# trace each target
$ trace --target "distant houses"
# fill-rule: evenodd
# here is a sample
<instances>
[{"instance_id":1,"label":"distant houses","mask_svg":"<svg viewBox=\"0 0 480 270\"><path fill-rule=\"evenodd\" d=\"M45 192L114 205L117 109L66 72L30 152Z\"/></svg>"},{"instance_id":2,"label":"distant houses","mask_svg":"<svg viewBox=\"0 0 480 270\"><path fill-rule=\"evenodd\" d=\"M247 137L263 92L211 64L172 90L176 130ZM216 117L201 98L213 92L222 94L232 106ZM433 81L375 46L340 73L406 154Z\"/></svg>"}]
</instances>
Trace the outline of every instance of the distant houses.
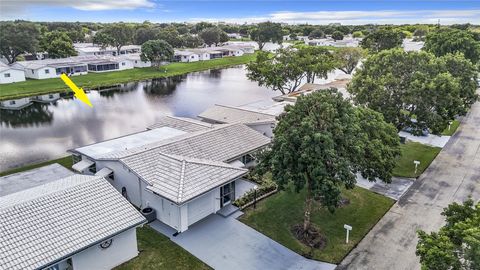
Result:
<instances>
[{"instance_id":1,"label":"distant houses","mask_svg":"<svg viewBox=\"0 0 480 270\"><path fill-rule=\"evenodd\" d=\"M25 61L18 61L10 65L5 64L0 62L0 84L4 84L25 81L26 78L33 79L47 79L60 77L61 74L66 74L70 76L84 75L90 72L97 73L116 71L137 68L151 67L151 62L142 60L140 56L141 46L135 45L123 45L118 55L116 48L110 47L103 48L90 43L75 43L74 46L79 56L57 59L48 59ZM224 45L226 46L175 50L172 61L177 62L191 62L204 61L226 57L232 57L241 56L247 53L254 53L254 47L249 45Z\"/></svg>"}]
</instances>

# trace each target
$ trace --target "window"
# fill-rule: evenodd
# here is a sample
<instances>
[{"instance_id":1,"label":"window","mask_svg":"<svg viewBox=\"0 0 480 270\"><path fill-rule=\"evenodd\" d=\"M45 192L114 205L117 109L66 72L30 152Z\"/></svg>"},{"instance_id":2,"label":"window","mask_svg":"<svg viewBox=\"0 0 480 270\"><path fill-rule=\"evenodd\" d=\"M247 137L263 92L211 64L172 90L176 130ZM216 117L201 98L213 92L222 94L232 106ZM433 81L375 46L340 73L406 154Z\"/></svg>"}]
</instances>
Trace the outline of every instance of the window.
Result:
<instances>
[{"instance_id":1,"label":"window","mask_svg":"<svg viewBox=\"0 0 480 270\"><path fill-rule=\"evenodd\" d=\"M229 204L234 200L235 200L235 182L232 182L225 185L220 188L221 206L222 207Z\"/></svg>"},{"instance_id":2,"label":"window","mask_svg":"<svg viewBox=\"0 0 480 270\"><path fill-rule=\"evenodd\" d=\"M50 70L48 69L43 70L45 71L45 74L49 74L50 72Z\"/></svg>"},{"instance_id":3,"label":"window","mask_svg":"<svg viewBox=\"0 0 480 270\"><path fill-rule=\"evenodd\" d=\"M31 70L32 74L34 74L34 70Z\"/></svg>"},{"instance_id":4,"label":"window","mask_svg":"<svg viewBox=\"0 0 480 270\"><path fill-rule=\"evenodd\" d=\"M250 154L247 154L243 156L242 155L241 162L246 165L251 162L255 160Z\"/></svg>"},{"instance_id":5,"label":"window","mask_svg":"<svg viewBox=\"0 0 480 270\"><path fill-rule=\"evenodd\" d=\"M125 66L125 62L122 62L122 66Z\"/></svg>"},{"instance_id":6,"label":"window","mask_svg":"<svg viewBox=\"0 0 480 270\"><path fill-rule=\"evenodd\" d=\"M7 78L11 77L10 73L6 73L5 72L4 77Z\"/></svg>"},{"instance_id":7,"label":"window","mask_svg":"<svg viewBox=\"0 0 480 270\"><path fill-rule=\"evenodd\" d=\"M49 98L52 99L55 97L51 94L49 94Z\"/></svg>"},{"instance_id":8,"label":"window","mask_svg":"<svg viewBox=\"0 0 480 270\"><path fill-rule=\"evenodd\" d=\"M135 60L135 63L137 63L137 60Z\"/></svg>"},{"instance_id":9,"label":"window","mask_svg":"<svg viewBox=\"0 0 480 270\"><path fill-rule=\"evenodd\" d=\"M10 103L10 105L15 105L16 103L16 101L15 100L11 100Z\"/></svg>"}]
</instances>

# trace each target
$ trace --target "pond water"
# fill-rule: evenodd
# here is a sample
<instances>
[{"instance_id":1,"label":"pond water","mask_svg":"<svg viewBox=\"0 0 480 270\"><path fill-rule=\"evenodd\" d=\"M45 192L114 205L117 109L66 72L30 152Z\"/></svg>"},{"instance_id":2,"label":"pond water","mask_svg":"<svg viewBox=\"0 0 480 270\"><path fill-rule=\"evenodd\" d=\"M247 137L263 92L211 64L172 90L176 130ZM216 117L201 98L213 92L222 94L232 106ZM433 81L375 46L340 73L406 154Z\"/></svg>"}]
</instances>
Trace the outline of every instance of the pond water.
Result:
<instances>
[{"instance_id":1,"label":"pond water","mask_svg":"<svg viewBox=\"0 0 480 270\"><path fill-rule=\"evenodd\" d=\"M124 84L112 88L89 92L88 96L93 105L92 109L70 96L44 95L33 101L33 97L19 100L2 102L3 105L14 109L0 109L0 171L27 164L51 159L66 155L66 150L139 131L154 123L159 117L167 114L177 116L194 117L210 106L217 103L229 105L240 105L270 98L280 94L259 86L246 78L246 72L243 66L224 69L198 72L176 77Z\"/></svg>"}]
</instances>

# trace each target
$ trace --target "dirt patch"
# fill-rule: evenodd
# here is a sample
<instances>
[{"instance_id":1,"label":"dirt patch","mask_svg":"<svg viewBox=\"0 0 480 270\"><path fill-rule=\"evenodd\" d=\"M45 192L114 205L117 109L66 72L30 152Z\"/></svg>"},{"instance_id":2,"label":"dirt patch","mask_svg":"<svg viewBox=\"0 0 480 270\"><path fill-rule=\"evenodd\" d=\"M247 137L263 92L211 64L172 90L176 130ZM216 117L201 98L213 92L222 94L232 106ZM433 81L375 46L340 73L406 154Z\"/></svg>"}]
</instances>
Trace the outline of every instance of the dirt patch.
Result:
<instances>
[{"instance_id":1,"label":"dirt patch","mask_svg":"<svg viewBox=\"0 0 480 270\"><path fill-rule=\"evenodd\" d=\"M307 246L312 248L321 250L322 249L326 247L327 241L326 237L322 235L318 229L313 226L311 226L305 231L304 232L303 224L297 224L292 226L291 231L295 238Z\"/></svg>"},{"instance_id":2,"label":"dirt patch","mask_svg":"<svg viewBox=\"0 0 480 270\"><path fill-rule=\"evenodd\" d=\"M341 207L348 206L350 203L350 199L346 198L344 198L342 197L339 201L338 207L340 208Z\"/></svg>"}]
</instances>

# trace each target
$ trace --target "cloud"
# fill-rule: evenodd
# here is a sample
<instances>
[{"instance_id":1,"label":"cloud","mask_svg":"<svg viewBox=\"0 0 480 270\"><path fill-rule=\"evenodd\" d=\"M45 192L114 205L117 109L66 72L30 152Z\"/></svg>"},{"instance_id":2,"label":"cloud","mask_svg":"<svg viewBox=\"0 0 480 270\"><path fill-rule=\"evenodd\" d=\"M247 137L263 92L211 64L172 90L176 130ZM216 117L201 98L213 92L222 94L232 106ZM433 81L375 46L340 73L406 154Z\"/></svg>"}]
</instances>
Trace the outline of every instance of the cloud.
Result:
<instances>
[{"instance_id":1,"label":"cloud","mask_svg":"<svg viewBox=\"0 0 480 270\"><path fill-rule=\"evenodd\" d=\"M21 0L0 0L0 9L3 14L9 13L10 17L17 13L21 13L32 7L39 6L62 7L68 7L86 11L112 10L146 8L153 8L157 5L151 0L72 0Z\"/></svg>"},{"instance_id":2,"label":"cloud","mask_svg":"<svg viewBox=\"0 0 480 270\"><path fill-rule=\"evenodd\" d=\"M351 25L366 24L401 24L424 23L437 23L438 19L443 24L466 23L480 24L480 10L415 10L409 11L387 10L379 10L377 11L322 11L306 12L280 11L271 13L265 16L237 18L193 18L192 21L223 21L229 23L255 23L265 21L270 21L296 24L300 23L319 24L339 23Z\"/></svg>"}]
</instances>

